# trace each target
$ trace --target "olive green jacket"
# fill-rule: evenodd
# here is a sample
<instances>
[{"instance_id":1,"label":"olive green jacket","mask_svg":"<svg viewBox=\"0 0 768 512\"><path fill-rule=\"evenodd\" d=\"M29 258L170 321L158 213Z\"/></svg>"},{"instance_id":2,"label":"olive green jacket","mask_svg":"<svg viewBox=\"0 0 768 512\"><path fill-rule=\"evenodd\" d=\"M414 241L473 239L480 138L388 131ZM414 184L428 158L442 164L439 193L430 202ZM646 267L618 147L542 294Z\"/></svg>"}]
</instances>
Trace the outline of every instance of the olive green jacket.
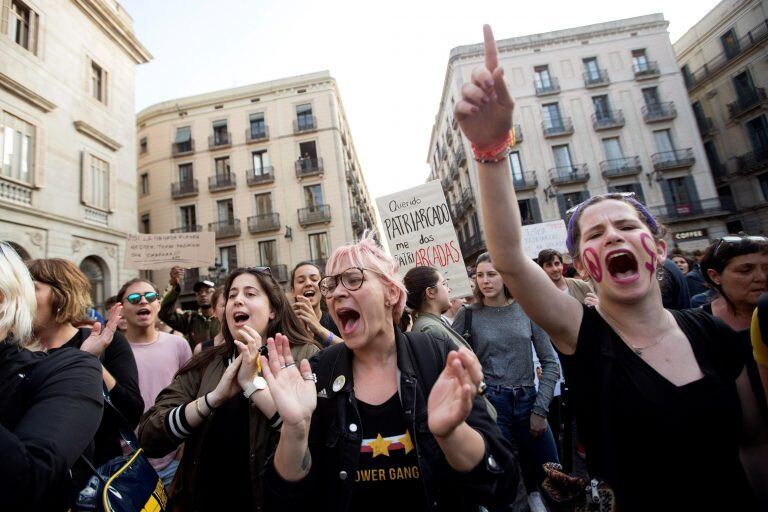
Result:
<instances>
[{"instance_id":1,"label":"olive green jacket","mask_svg":"<svg viewBox=\"0 0 768 512\"><path fill-rule=\"evenodd\" d=\"M198 344L204 341L212 339L219 333L220 327L218 320L215 316L206 316L197 310L187 310L180 312L176 311L176 303L180 295L180 286L176 285L168 291L162 299L159 317L162 321L175 330L183 334L189 343L192 349Z\"/></svg>"}]
</instances>

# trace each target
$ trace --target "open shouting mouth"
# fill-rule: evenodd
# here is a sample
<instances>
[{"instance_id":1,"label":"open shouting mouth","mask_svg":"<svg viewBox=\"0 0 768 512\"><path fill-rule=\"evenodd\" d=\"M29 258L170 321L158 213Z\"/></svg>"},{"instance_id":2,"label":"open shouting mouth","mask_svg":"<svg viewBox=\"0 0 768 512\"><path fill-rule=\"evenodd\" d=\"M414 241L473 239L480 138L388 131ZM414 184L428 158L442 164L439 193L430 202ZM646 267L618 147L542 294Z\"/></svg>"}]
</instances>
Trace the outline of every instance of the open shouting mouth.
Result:
<instances>
[{"instance_id":1,"label":"open shouting mouth","mask_svg":"<svg viewBox=\"0 0 768 512\"><path fill-rule=\"evenodd\" d=\"M240 311L234 313L232 317L236 328L239 328L245 326L250 318L249 314L245 312Z\"/></svg>"},{"instance_id":2,"label":"open shouting mouth","mask_svg":"<svg viewBox=\"0 0 768 512\"><path fill-rule=\"evenodd\" d=\"M151 312L149 308L142 308L137 311L136 315L139 320L149 320L151 317Z\"/></svg>"},{"instance_id":3,"label":"open shouting mouth","mask_svg":"<svg viewBox=\"0 0 768 512\"><path fill-rule=\"evenodd\" d=\"M612 251L606 255L606 267L612 279L619 284L629 284L637 280L640 276L638 269L638 262L635 256L629 251L625 249Z\"/></svg>"},{"instance_id":4,"label":"open shouting mouth","mask_svg":"<svg viewBox=\"0 0 768 512\"><path fill-rule=\"evenodd\" d=\"M352 308L346 307L342 307L335 310L341 324L342 334L347 335L352 334L357 328L360 321L360 313Z\"/></svg>"}]
</instances>

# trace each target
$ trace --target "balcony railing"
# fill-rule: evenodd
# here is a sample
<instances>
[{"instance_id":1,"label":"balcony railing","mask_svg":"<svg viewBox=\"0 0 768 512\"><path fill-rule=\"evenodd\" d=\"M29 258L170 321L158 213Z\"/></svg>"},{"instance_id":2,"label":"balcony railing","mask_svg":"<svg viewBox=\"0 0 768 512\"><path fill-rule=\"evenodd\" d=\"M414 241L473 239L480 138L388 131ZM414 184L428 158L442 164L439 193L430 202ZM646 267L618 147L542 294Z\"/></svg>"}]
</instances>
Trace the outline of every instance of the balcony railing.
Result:
<instances>
[{"instance_id":1,"label":"balcony railing","mask_svg":"<svg viewBox=\"0 0 768 512\"><path fill-rule=\"evenodd\" d=\"M198 193L198 180L194 179L192 180L188 180L176 182L171 184L171 192L172 198L179 198L197 195Z\"/></svg>"},{"instance_id":2,"label":"balcony railing","mask_svg":"<svg viewBox=\"0 0 768 512\"><path fill-rule=\"evenodd\" d=\"M649 208L651 214L665 223L678 222L690 220L701 217L725 216L733 210L733 206L721 201L718 197L707 199L694 201L680 202L673 204L667 204Z\"/></svg>"},{"instance_id":3,"label":"balcony railing","mask_svg":"<svg viewBox=\"0 0 768 512\"><path fill-rule=\"evenodd\" d=\"M185 142L176 142L172 143L172 155L175 157L179 156L188 155L194 153L195 147L194 141L195 140L191 139Z\"/></svg>"},{"instance_id":4,"label":"balcony railing","mask_svg":"<svg viewBox=\"0 0 768 512\"><path fill-rule=\"evenodd\" d=\"M713 121L711 117L703 117L701 118L697 117L696 120L698 128L702 137L708 137L712 135L716 132L716 128Z\"/></svg>"},{"instance_id":5,"label":"balcony railing","mask_svg":"<svg viewBox=\"0 0 768 512\"><path fill-rule=\"evenodd\" d=\"M249 233L257 233L276 230L281 228L280 220L278 212L271 212L269 213L261 214L249 217L247 220Z\"/></svg>"},{"instance_id":6,"label":"balcony railing","mask_svg":"<svg viewBox=\"0 0 768 512\"><path fill-rule=\"evenodd\" d=\"M265 184L273 183L275 180L274 170L273 166L265 166L259 169L250 169L246 171L246 181L249 186L255 186Z\"/></svg>"},{"instance_id":7,"label":"balcony railing","mask_svg":"<svg viewBox=\"0 0 768 512\"><path fill-rule=\"evenodd\" d=\"M472 207L474 203L474 197L473 192L471 188L465 188L462 192L461 196L459 200L465 211Z\"/></svg>"},{"instance_id":8,"label":"balcony railing","mask_svg":"<svg viewBox=\"0 0 768 512\"><path fill-rule=\"evenodd\" d=\"M331 214L330 205L326 204L312 206L298 209L299 224L303 227L314 224L331 222Z\"/></svg>"},{"instance_id":9,"label":"balcony railing","mask_svg":"<svg viewBox=\"0 0 768 512\"><path fill-rule=\"evenodd\" d=\"M466 212L466 210L462 205L460 201L459 202L451 206L451 212L454 224L458 224L463 217Z\"/></svg>"},{"instance_id":10,"label":"balcony railing","mask_svg":"<svg viewBox=\"0 0 768 512\"><path fill-rule=\"evenodd\" d=\"M634 75L636 80L643 80L647 79L654 78L660 75L660 70L657 61L647 61L641 64L633 63L633 69Z\"/></svg>"},{"instance_id":11,"label":"balcony railing","mask_svg":"<svg viewBox=\"0 0 768 512\"><path fill-rule=\"evenodd\" d=\"M287 265L283 264L270 265L270 272L272 276L276 281L280 283L286 283L289 279L289 275Z\"/></svg>"},{"instance_id":12,"label":"balcony railing","mask_svg":"<svg viewBox=\"0 0 768 512\"><path fill-rule=\"evenodd\" d=\"M519 175L513 174L513 179L514 189L517 191L521 191L532 190L538 187L538 180L534 171L529 171L528 172L524 172Z\"/></svg>"},{"instance_id":13,"label":"balcony railing","mask_svg":"<svg viewBox=\"0 0 768 512\"><path fill-rule=\"evenodd\" d=\"M231 133L229 132L219 132L213 134L208 137L208 145L209 149L221 148L230 146L232 142Z\"/></svg>"},{"instance_id":14,"label":"balcony railing","mask_svg":"<svg viewBox=\"0 0 768 512\"><path fill-rule=\"evenodd\" d=\"M228 173L226 174L216 175L208 177L209 192L215 192L234 189L236 186L236 175L233 173Z\"/></svg>"},{"instance_id":15,"label":"balcony railing","mask_svg":"<svg viewBox=\"0 0 768 512\"><path fill-rule=\"evenodd\" d=\"M322 158L318 157L316 158L299 158L295 163L296 175L299 179L310 176L321 175L324 171Z\"/></svg>"},{"instance_id":16,"label":"balcony railing","mask_svg":"<svg viewBox=\"0 0 768 512\"><path fill-rule=\"evenodd\" d=\"M265 125L257 127L250 127L245 130L245 138L247 143L257 142L264 141L269 139L269 131L268 126Z\"/></svg>"},{"instance_id":17,"label":"balcony railing","mask_svg":"<svg viewBox=\"0 0 768 512\"><path fill-rule=\"evenodd\" d=\"M627 157L602 161L599 164L601 172L604 178L613 178L636 175L642 171L642 167L638 156L630 156L632 157Z\"/></svg>"},{"instance_id":18,"label":"balcony railing","mask_svg":"<svg viewBox=\"0 0 768 512\"><path fill-rule=\"evenodd\" d=\"M352 170L347 170L346 173L346 179L349 185L356 185L358 182L358 178L356 173Z\"/></svg>"},{"instance_id":19,"label":"balcony railing","mask_svg":"<svg viewBox=\"0 0 768 512\"><path fill-rule=\"evenodd\" d=\"M459 242L464 258L469 259L473 255L480 252L484 252L486 248L485 242L481 232L475 234L466 239L460 239Z\"/></svg>"},{"instance_id":20,"label":"balcony railing","mask_svg":"<svg viewBox=\"0 0 768 512\"><path fill-rule=\"evenodd\" d=\"M301 133L311 131L317 129L317 122L315 116L303 116L293 120L293 125L294 133Z\"/></svg>"},{"instance_id":21,"label":"balcony railing","mask_svg":"<svg viewBox=\"0 0 768 512\"><path fill-rule=\"evenodd\" d=\"M214 231L216 239L240 236L241 232L240 221L239 219L232 219L228 220L213 222L208 224L208 231Z\"/></svg>"},{"instance_id":22,"label":"balcony railing","mask_svg":"<svg viewBox=\"0 0 768 512\"><path fill-rule=\"evenodd\" d=\"M464 147L460 144L458 148L455 153L455 161L456 165L460 167L466 164L466 153Z\"/></svg>"},{"instance_id":23,"label":"balcony railing","mask_svg":"<svg viewBox=\"0 0 768 512\"><path fill-rule=\"evenodd\" d=\"M592 116L593 127L596 131L619 128L623 127L625 125L625 121L622 110L611 110L611 111L595 113Z\"/></svg>"},{"instance_id":24,"label":"balcony railing","mask_svg":"<svg viewBox=\"0 0 768 512\"><path fill-rule=\"evenodd\" d=\"M202 225L186 225L175 228L171 228L171 233L183 233L202 232Z\"/></svg>"},{"instance_id":25,"label":"balcony railing","mask_svg":"<svg viewBox=\"0 0 768 512\"><path fill-rule=\"evenodd\" d=\"M570 166L562 166L549 169L548 174L549 174L551 185L562 185L584 183L588 181L590 176L587 170L587 164L574 164Z\"/></svg>"},{"instance_id":26,"label":"balcony railing","mask_svg":"<svg viewBox=\"0 0 768 512\"><path fill-rule=\"evenodd\" d=\"M653 103L644 105L641 110L644 119L646 123L651 123L669 120L676 118L677 114L674 102L664 102L662 103Z\"/></svg>"},{"instance_id":27,"label":"balcony railing","mask_svg":"<svg viewBox=\"0 0 768 512\"><path fill-rule=\"evenodd\" d=\"M559 82L557 78L552 77L547 81L534 80L534 84L535 92L536 96L544 96L549 95L556 94L560 92L560 87Z\"/></svg>"},{"instance_id":28,"label":"balcony railing","mask_svg":"<svg viewBox=\"0 0 768 512\"><path fill-rule=\"evenodd\" d=\"M441 179L441 185L444 190L448 190L452 188L453 186L454 181L448 176L445 177Z\"/></svg>"},{"instance_id":29,"label":"balcony railing","mask_svg":"<svg viewBox=\"0 0 768 512\"><path fill-rule=\"evenodd\" d=\"M350 216L352 228L355 230L359 230L363 229L363 222L362 217L357 210L352 210Z\"/></svg>"},{"instance_id":30,"label":"balcony railing","mask_svg":"<svg viewBox=\"0 0 768 512\"><path fill-rule=\"evenodd\" d=\"M513 130L514 128L515 142L517 143L521 142L524 140L523 131L521 125L517 124L515 124Z\"/></svg>"},{"instance_id":31,"label":"balcony railing","mask_svg":"<svg viewBox=\"0 0 768 512\"><path fill-rule=\"evenodd\" d=\"M446 131L445 136L446 138L446 142L449 146L453 144L453 133L451 129L449 127Z\"/></svg>"},{"instance_id":32,"label":"balcony railing","mask_svg":"<svg viewBox=\"0 0 768 512\"><path fill-rule=\"evenodd\" d=\"M745 174L761 170L768 168L768 146L756 150L736 157L736 166L737 172Z\"/></svg>"},{"instance_id":33,"label":"balcony railing","mask_svg":"<svg viewBox=\"0 0 768 512\"><path fill-rule=\"evenodd\" d=\"M584 82L586 88L590 88L604 86L609 84L610 82L609 76L607 70L603 69L600 69L595 72L587 72L583 73Z\"/></svg>"},{"instance_id":34,"label":"balcony railing","mask_svg":"<svg viewBox=\"0 0 768 512\"><path fill-rule=\"evenodd\" d=\"M654 169L659 171L683 168L692 166L695 162L695 158L693 154L692 148L687 148L683 149L677 149L669 151L656 153L651 156Z\"/></svg>"},{"instance_id":35,"label":"balcony railing","mask_svg":"<svg viewBox=\"0 0 768 512\"><path fill-rule=\"evenodd\" d=\"M563 117L561 118L554 119L547 121L542 121L542 129L545 138L555 137L569 135L574 132L572 121L570 117Z\"/></svg>"},{"instance_id":36,"label":"balcony railing","mask_svg":"<svg viewBox=\"0 0 768 512\"><path fill-rule=\"evenodd\" d=\"M764 88L754 88L740 94L737 101L728 104L729 115L731 119L736 120L743 116L760 107L766 107L766 93Z\"/></svg>"}]
</instances>

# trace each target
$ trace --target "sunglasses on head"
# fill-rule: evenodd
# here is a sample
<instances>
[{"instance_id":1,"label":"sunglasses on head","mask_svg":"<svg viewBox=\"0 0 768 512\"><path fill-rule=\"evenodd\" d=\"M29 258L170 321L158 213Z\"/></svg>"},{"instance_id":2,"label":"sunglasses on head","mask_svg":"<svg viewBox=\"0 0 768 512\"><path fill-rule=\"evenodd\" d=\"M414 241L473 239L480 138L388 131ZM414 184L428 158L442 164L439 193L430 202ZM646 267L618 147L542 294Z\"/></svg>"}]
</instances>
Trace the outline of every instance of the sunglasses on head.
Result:
<instances>
[{"instance_id":1,"label":"sunglasses on head","mask_svg":"<svg viewBox=\"0 0 768 512\"><path fill-rule=\"evenodd\" d=\"M713 257L717 257L719 251L725 246L729 246L738 245L747 242L762 244L768 243L768 238L764 236L736 235L728 235L720 238L717 243L713 252Z\"/></svg>"},{"instance_id":2,"label":"sunglasses on head","mask_svg":"<svg viewBox=\"0 0 768 512\"><path fill-rule=\"evenodd\" d=\"M587 202L594 199L598 197L605 197L609 198L611 197L620 196L626 199L637 199L635 192L607 192L609 193L595 195L580 203L570 208L566 211L566 217L570 218L575 212Z\"/></svg>"},{"instance_id":3,"label":"sunglasses on head","mask_svg":"<svg viewBox=\"0 0 768 512\"><path fill-rule=\"evenodd\" d=\"M125 299L131 304L138 304L143 296L149 304L159 299L158 292L150 291L152 292L140 293L133 293L126 296Z\"/></svg>"},{"instance_id":4,"label":"sunglasses on head","mask_svg":"<svg viewBox=\"0 0 768 512\"><path fill-rule=\"evenodd\" d=\"M263 275L272 276L271 272L271 268L268 266L251 266L249 267L245 267L245 270L258 273Z\"/></svg>"}]
</instances>

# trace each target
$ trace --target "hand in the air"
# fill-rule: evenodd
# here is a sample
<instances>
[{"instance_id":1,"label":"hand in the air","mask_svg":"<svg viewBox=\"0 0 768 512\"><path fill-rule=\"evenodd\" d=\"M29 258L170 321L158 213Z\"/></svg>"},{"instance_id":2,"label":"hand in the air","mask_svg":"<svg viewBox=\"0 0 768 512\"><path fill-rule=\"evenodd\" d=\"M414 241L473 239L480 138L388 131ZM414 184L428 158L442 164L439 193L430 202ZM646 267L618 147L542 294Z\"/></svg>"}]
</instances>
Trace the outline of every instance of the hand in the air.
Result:
<instances>
[{"instance_id":1,"label":"hand in the air","mask_svg":"<svg viewBox=\"0 0 768 512\"><path fill-rule=\"evenodd\" d=\"M483 380L482 368L475 354L463 346L459 351L453 351L448 354L446 365L433 386L428 398L428 426L433 435L440 437L446 437L467 419L471 411L473 401L477 393L478 387Z\"/></svg>"},{"instance_id":2,"label":"hand in the air","mask_svg":"<svg viewBox=\"0 0 768 512\"><path fill-rule=\"evenodd\" d=\"M239 353L242 357L242 361L237 376L238 384L244 389L252 382L257 373L259 350L262 344L261 337L257 331L250 326L246 325L238 331L238 337L244 341L234 340Z\"/></svg>"},{"instance_id":3,"label":"hand in the air","mask_svg":"<svg viewBox=\"0 0 768 512\"><path fill-rule=\"evenodd\" d=\"M275 339L269 338L267 343L269 359L261 357L262 370L278 412L283 422L284 427L295 428L308 428L317 400L317 392L310 363L305 359L298 365L294 362L290 349L289 340L283 334L276 334Z\"/></svg>"},{"instance_id":4,"label":"hand in the air","mask_svg":"<svg viewBox=\"0 0 768 512\"><path fill-rule=\"evenodd\" d=\"M317 333L322 326L316 316L310 302L310 299L301 295L295 296L295 301L293 305L293 309L297 316L306 324L308 329L313 333Z\"/></svg>"},{"instance_id":5,"label":"hand in the air","mask_svg":"<svg viewBox=\"0 0 768 512\"><path fill-rule=\"evenodd\" d=\"M183 267L173 266L170 271L170 278L169 280L171 285L174 286L179 285L182 277L184 276L185 270Z\"/></svg>"},{"instance_id":6,"label":"hand in the air","mask_svg":"<svg viewBox=\"0 0 768 512\"><path fill-rule=\"evenodd\" d=\"M463 85L461 91L461 100L456 103L454 110L454 114L465 136L479 148L487 148L499 143L504 139L512 127L512 115L514 107L514 102L510 95L503 77L503 69L498 64L498 51L490 25L484 25L484 36L485 60L484 65L474 69L471 76L471 82Z\"/></svg>"},{"instance_id":7,"label":"hand in the air","mask_svg":"<svg viewBox=\"0 0 768 512\"><path fill-rule=\"evenodd\" d=\"M88 352L99 358L103 352L111 343L115 333L119 321L122 308L122 304L118 303L111 307L108 313L108 320L104 329L99 321L93 324L90 336L82 343L80 349Z\"/></svg>"}]
</instances>

